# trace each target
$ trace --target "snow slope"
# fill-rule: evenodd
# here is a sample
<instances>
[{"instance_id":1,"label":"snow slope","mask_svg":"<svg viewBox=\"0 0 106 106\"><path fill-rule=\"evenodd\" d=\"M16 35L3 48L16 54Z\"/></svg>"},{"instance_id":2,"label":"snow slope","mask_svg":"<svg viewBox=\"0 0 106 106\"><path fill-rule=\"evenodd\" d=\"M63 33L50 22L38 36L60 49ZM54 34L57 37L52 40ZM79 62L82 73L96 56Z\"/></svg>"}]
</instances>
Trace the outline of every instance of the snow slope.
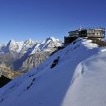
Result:
<instances>
[{"instance_id":1,"label":"snow slope","mask_svg":"<svg viewBox=\"0 0 106 106\"><path fill-rule=\"evenodd\" d=\"M104 48L99 48L96 44L92 44L90 40L77 39L73 44L71 44L62 50L59 51L53 55L35 69L18 78L15 79L1 89L0 90L0 106L104 106L106 105L105 100L106 96L105 92L106 86L106 81L105 83L106 77L105 66L104 66L106 62L106 49ZM59 57L59 61L57 65L53 68L51 68L51 66L56 58Z\"/></svg>"},{"instance_id":2,"label":"snow slope","mask_svg":"<svg viewBox=\"0 0 106 106\"><path fill-rule=\"evenodd\" d=\"M77 67L72 81L72 86L71 84L65 96L65 98L62 106L72 106L70 105L75 106L106 106L106 67L105 69L106 63L106 52L102 52L80 63Z\"/></svg>"}]
</instances>

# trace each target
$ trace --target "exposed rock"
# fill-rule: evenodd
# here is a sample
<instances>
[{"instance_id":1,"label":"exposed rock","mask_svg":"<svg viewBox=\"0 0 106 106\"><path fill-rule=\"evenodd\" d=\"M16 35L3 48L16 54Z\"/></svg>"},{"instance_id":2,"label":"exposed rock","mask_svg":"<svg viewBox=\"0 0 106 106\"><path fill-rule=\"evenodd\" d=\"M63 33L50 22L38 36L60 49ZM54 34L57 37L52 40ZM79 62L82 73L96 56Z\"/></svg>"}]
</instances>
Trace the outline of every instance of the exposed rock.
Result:
<instances>
[{"instance_id":1,"label":"exposed rock","mask_svg":"<svg viewBox=\"0 0 106 106\"><path fill-rule=\"evenodd\" d=\"M52 52L38 52L34 54L29 56L22 64L22 65L19 70L22 70L20 71L25 72L31 69L36 67L46 59L51 53Z\"/></svg>"},{"instance_id":2,"label":"exposed rock","mask_svg":"<svg viewBox=\"0 0 106 106\"><path fill-rule=\"evenodd\" d=\"M0 69L1 75L5 76L7 78L12 79L16 78L16 77L21 75L22 73L11 70L10 68L5 65L7 64L2 64L4 63L0 64Z\"/></svg>"},{"instance_id":3,"label":"exposed rock","mask_svg":"<svg viewBox=\"0 0 106 106\"><path fill-rule=\"evenodd\" d=\"M2 75L0 77L0 88L7 84L10 80L11 81L12 80Z\"/></svg>"}]
</instances>

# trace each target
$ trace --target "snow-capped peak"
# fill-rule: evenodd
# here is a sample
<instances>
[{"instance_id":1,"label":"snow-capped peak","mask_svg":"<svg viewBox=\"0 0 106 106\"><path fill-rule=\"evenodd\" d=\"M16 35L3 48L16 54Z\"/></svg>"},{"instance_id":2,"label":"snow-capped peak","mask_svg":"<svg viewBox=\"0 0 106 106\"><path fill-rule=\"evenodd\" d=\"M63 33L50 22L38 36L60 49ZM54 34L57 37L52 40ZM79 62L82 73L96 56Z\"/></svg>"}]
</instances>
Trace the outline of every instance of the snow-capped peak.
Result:
<instances>
[{"instance_id":1,"label":"snow-capped peak","mask_svg":"<svg viewBox=\"0 0 106 106\"><path fill-rule=\"evenodd\" d=\"M36 43L34 40L30 39L29 39L25 41L24 44L28 44L31 45Z\"/></svg>"},{"instance_id":2,"label":"snow-capped peak","mask_svg":"<svg viewBox=\"0 0 106 106\"><path fill-rule=\"evenodd\" d=\"M55 42L58 40L54 37L49 37L45 40L48 41L50 41L48 40Z\"/></svg>"},{"instance_id":3,"label":"snow-capped peak","mask_svg":"<svg viewBox=\"0 0 106 106\"><path fill-rule=\"evenodd\" d=\"M35 44L32 49L31 55L32 54L36 53L34 52L45 51L51 51L52 52L57 49L55 48L58 47L62 45L62 42L57 39L53 37L47 37L49 38L45 38L47 39L43 41L43 42Z\"/></svg>"},{"instance_id":4,"label":"snow-capped peak","mask_svg":"<svg viewBox=\"0 0 106 106\"><path fill-rule=\"evenodd\" d=\"M18 52L21 50L23 43L24 42L17 42L13 40L10 40L8 43L6 49L7 47L7 51L11 51Z\"/></svg>"},{"instance_id":5,"label":"snow-capped peak","mask_svg":"<svg viewBox=\"0 0 106 106\"><path fill-rule=\"evenodd\" d=\"M15 40L11 39L8 43L7 45L10 46L11 45L15 45L16 44Z\"/></svg>"},{"instance_id":6,"label":"snow-capped peak","mask_svg":"<svg viewBox=\"0 0 106 106\"><path fill-rule=\"evenodd\" d=\"M40 48L42 50L50 50L52 48L58 47L62 45L62 42L57 39L53 37L49 37L41 43Z\"/></svg>"},{"instance_id":7,"label":"snow-capped peak","mask_svg":"<svg viewBox=\"0 0 106 106\"><path fill-rule=\"evenodd\" d=\"M42 44L46 44L50 42L59 42L59 39L57 39L54 37L47 37L49 38L45 38L47 39L43 41Z\"/></svg>"},{"instance_id":8,"label":"snow-capped peak","mask_svg":"<svg viewBox=\"0 0 106 106\"><path fill-rule=\"evenodd\" d=\"M5 47L3 46L4 47L3 50L1 45L0 53L3 53L1 52L5 53L6 51L6 53L8 52L12 52L16 53L14 52L23 54L27 52L28 52L28 50L32 51L30 50L34 51L30 54L33 54L38 51L43 51L47 50L51 51L54 47L57 47L62 45L62 42L57 39L53 37L48 37L47 39L40 43L38 43L35 41L31 39L27 39L27 40L23 42L24 41L18 42L17 42L14 40L10 40Z\"/></svg>"}]
</instances>

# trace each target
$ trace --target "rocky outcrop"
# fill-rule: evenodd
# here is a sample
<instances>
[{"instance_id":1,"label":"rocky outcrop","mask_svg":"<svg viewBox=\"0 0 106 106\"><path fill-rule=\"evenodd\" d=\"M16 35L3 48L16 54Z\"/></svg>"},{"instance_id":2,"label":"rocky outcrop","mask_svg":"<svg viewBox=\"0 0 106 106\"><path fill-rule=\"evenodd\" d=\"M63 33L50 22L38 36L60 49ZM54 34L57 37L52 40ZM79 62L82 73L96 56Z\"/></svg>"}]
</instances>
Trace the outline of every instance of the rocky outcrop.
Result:
<instances>
[{"instance_id":1,"label":"rocky outcrop","mask_svg":"<svg viewBox=\"0 0 106 106\"><path fill-rule=\"evenodd\" d=\"M0 73L1 71L0 75L2 75L6 77L6 78L13 79L17 77L18 76L22 75L22 73L19 73L21 72L11 70L10 68L6 66L7 65L3 63L1 64L0 65Z\"/></svg>"},{"instance_id":2,"label":"rocky outcrop","mask_svg":"<svg viewBox=\"0 0 106 106\"><path fill-rule=\"evenodd\" d=\"M47 58L48 58L51 53L52 52L38 52L34 54L29 56L26 60L22 62L22 65L19 70L22 72L26 72L31 69L36 67L41 63Z\"/></svg>"},{"instance_id":3,"label":"rocky outcrop","mask_svg":"<svg viewBox=\"0 0 106 106\"><path fill-rule=\"evenodd\" d=\"M0 77L0 88L7 84L7 83L11 81L12 80L2 75Z\"/></svg>"}]
</instances>

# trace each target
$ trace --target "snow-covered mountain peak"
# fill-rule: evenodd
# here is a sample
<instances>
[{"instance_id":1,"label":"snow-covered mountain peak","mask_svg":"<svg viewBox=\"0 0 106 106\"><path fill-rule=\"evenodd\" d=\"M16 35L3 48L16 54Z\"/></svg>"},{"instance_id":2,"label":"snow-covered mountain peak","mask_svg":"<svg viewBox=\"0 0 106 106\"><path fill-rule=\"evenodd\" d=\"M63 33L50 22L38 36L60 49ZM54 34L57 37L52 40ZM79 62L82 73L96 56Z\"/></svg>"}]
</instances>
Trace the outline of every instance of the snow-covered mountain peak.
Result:
<instances>
[{"instance_id":1,"label":"snow-covered mountain peak","mask_svg":"<svg viewBox=\"0 0 106 106\"><path fill-rule=\"evenodd\" d=\"M7 44L8 45L12 45L16 44L15 40L11 39Z\"/></svg>"},{"instance_id":2,"label":"snow-covered mountain peak","mask_svg":"<svg viewBox=\"0 0 106 106\"><path fill-rule=\"evenodd\" d=\"M10 40L7 44L6 46L0 46L0 53L14 52L15 54L15 52L18 53L23 54L27 52L28 52L28 50L32 51L30 50L34 51L30 54L32 54L38 51L42 51L47 50L51 51L52 49L52 48L56 47L61 46L62 42L57 39L53 37L49 37L41 43L37 43L37 42L31 39L27 39L26 41L17 42L14 40Z\"/></svg>"},{"instance_id":3,"label":"snow-covered mountain peak","mask_svg":"<svg viewBox=\"0 0 106 106\"><path fill-rule=\"evenodd\" d=\"M47 39L40 43L35 44L32 49L32 52L29 54L34 54L36 52L43 51L47 51L52 52L57 49L55 48L58 47L62 45L62 42L57 39L53 37L48 37Z\"/></svg>"},{"instance_id":4,"label":"snow-covered mountain peak","mask_svg":"<svg viewBox=\"0 0 106 106\"><path fill-rule=\"evenodd\" d=\"M31 45L37 43L35 41L31 39L27 39L24 43L25 44L29 45L27 44Z\"/></svg>"},{"instance_id":5,"label":"snow-covered mountain peak","mask_svg":"<svg viewBox=\"0 0 106 106\"><path fill-rule=\"evenodd\" d=\"M47 50L47 51L52 49L50 48L53 48L58 47L62 45L62 42L57 39L53 37L49 37L41 43L40 48L42 50Z\"/></svg>"},{"instance_id":6,"label":"snow-covered mountain peak","mask_svg":"<svg viewBox=\"0 0 106 106\"><path fill-rule=\"evenodd\" d=\"M17 42L13 40L11 40L7 43L7 47L4 48L8 50L6 51L10 51L19 52L21 50L23 43L24 42Z\"/></svg>"},{"instance_id":7,"label":"snow-covered mountain peak","mask_svg":"<svg viewBox=\"0 0 106 106\"><path fill-rule=\"evenodd\" d=\"M45 43L54 42L59 42L59 39L57 39L54 37L48 37L45 41Z\"/></svg>"},{"instance_id":8,"label":"snow-covered mountain peak","mask_svg":"<svg viewBox=\"0 0 106 106\"><path fill-rule=\"evenodd\" d=\"M24 42L22 41L18 42L12 39L13 40L11 40L6 44L9 45L14 45L18 44L23 45Z\"/></svg>"},{"instance_id":9,"label":"snow-covered mountain peak","mask_svg":"<svg viewBox=\"0 0 106 106\"><path fill-rule=\"evenodd\" d=\"M41 44L46 44L50 42L56 42L60 40L58 40L54 37L49 37L45 39Z\"/></svg>"},{"instance_id":10,"label":"snow-covered mountain peak","mask_svg":"<svg viewBox=\"0 0 106 106\"><path fill-rule=\"evenodd\" d=\"M48 41L53 41L54 42L59 41L54 37L49 37L45 40Z\"/></svg>"}]
</instances>

